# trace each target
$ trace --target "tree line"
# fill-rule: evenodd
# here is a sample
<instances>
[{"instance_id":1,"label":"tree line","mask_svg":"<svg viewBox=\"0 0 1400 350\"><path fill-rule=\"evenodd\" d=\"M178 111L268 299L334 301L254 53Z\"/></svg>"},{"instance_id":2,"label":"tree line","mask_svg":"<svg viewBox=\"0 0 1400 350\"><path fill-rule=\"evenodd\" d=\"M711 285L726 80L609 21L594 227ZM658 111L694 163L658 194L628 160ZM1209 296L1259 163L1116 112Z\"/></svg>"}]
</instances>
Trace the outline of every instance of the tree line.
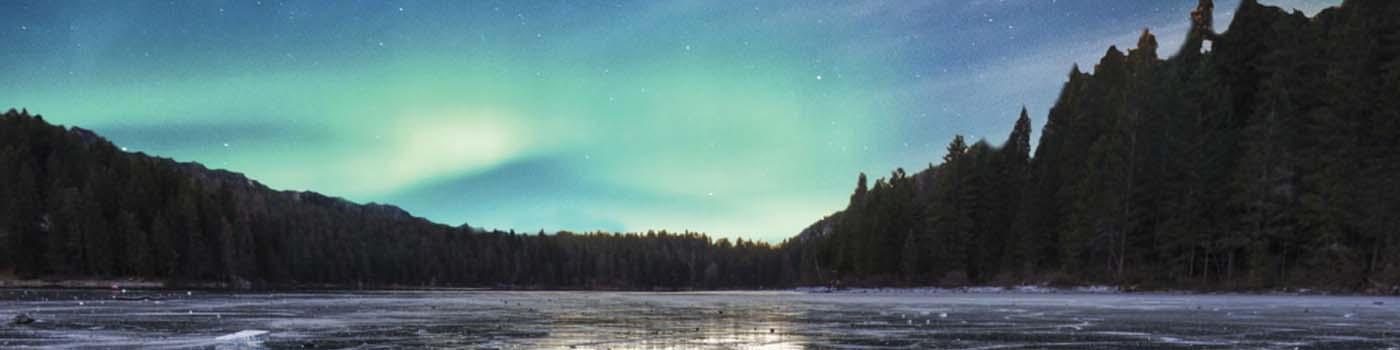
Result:
<instances>
[{"instance_id":1,"label":"tree line","mask_svg":"<svg viewBox=\"0 0 1400 350\"><path fill-rule=\"evenodd\" d=\"M527 234L440 225L413 216L395 207L376 204L361 205L311 192L275 191L236 173L121 150L89 130L56 126L26 112L11 110L0 117L0 202L0 272L10 271L18 278L135 278L195 282L220 281L236 286L391 286L503 286L525 288L720 288L778 286L784 279L775 249L765 242L714 240L702 234L657 232L620 234L559 232Z\"/></svg>"},{"instance_id":2,"label":"tree line","mask_svg":"<svg viewBox=\"0 0 1400 350\"><path fill-rule=\"evenodd\" d=\"M1089 74L1075 66L1048 118L1032 158L1029 149L1030 123L1024 109L1007 141L996 147L982 140L970 145L959 135L949 144L943 162L911 176L901 169L869 185L863 173L846 209L813 225L785 248L800 250L802 280L874 284L943 284L1031 282L1108 283L1147 287L1239 288L1323 287L1394 292L1400 282L1400 82L1400 1L1352 0L1310 18L1246 0L1241 4L1227 33L1215 34L1206 26L1193 28L1179 54L1165 60L1158 58L1156 38L1145 29L1136 48L1125 53L1112 47Z\"/></svg>"}]
</instances>

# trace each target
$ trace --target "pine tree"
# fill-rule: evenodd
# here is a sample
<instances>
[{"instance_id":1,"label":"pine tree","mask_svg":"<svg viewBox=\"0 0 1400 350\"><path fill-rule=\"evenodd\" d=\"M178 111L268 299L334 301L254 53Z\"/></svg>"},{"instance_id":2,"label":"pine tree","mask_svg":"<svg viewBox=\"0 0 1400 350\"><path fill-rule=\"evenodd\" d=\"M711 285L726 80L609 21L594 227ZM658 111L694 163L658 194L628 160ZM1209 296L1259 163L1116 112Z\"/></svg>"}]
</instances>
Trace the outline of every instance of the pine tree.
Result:
<instances>
[{"instance_id":1,"label":"pine tree","mask_svg":"<svg viewBox=\"0 0 1400 350\"><path fill-rule=\"evenodd\" d=\"M0 145L0 184L6 184L0 186L0 271L7 271L13 269L15 263L12 259L14 255L10 248L15 242L15 229L17 225L13 222L18 220L14 214L13 204L15 195L9 184L13 184L17 182L14 170L18 167L18 156L11 146ZM5 133L0 133L0 137L6 137Z\"/></svg>"},{"instance_id":2,"label":"pine tree","mask_svg":"<svg viewBox=\"0 0 1400 350\"><path fill-rule=\"evenodd\" d=\"M51 191L50 203L47 207L51 209L53 219L49 224L46 258L51 273L62 276L78 276L83 274L84 263L86 258L83 251L84 245L82 240L85 235L84 218L85 213L81 210L81 196L76 188L62 188Z\"/></svg>"},{"instance_id":3,"label":"pine tree","mask_svg":"<svg viewBox=\"0 0 1400 350\"><path fill-rule=\"evenodd\" d=\"M152 276L151 270L147 265L150 260L150 244L146 233L134 214L125 211L118 217L117 228L122 232L121 236L125 242L122 260L126 262L120 273L127 276L141 276L148 277Z\"/></svg>"},{"instance_id":4,"label":"pine tree","mask_svg":"<svg viewBox=\"0 0 1400 350\"><path fill-rule=\"evenodd\" d=\"M1003 233L1004 250L1002 259L999 263L1001 270L1010 269L1010 273L1017 275L1029 273L1029 250L1033 249L1032 236L1025 227L1017 227L1017 222L1024 220L1022 208L1027 194L1033 190L1030 184L1030 148L1031 120L1024 106L1001 152L998 178L1001 182L999 186L1001 192L997 209L999 213L997 220Z\"/></svg>"},{"instance_id":5,"label":"pine tree","mask_svg":"<svg viewBox=\"0 0 1400 350\"><path fill-rule=\"evenodd\" d=\"M1298 215L1295 205L1299 192L1295 180L1297 176L1296 161L1290 148L1296 141L1289 131L1295 129L1296 110L1292 106L1282 80L1275 78L1264 85L1263 108L1257 110L1245 132L1245 153L1236 169L1232 202L1239 214L1239 227L1234 234L1227 236L1225 246L1232 250L1242 249L1248 243L1250 253L1253 282L1267 287L1287 280L1288 264L1280 257L1286 257L1303 242L1296 241L1294 218Z\"/></svg>"},{"instance_id":6,"label":"pine tree","mask_svg":"<svg viewBox=\"0 0 1400 350\"><path fill-rule=\"evenodd\" d=\"M922 283L922 276L924 264L923 257L926 253L921 249L923 245L913 231L906 234L901 250L901 271L906 283Z\"/></svg>"},{"instance_id":7,"label":"pine tree","mask_svg":"<svg viewBox=\"0 0 1400 350\"><path fill-rule=\"evenodd\" d=\"M964 207L963 174L968 147L961 135L956 135L947 148L943 165L939 168L940 176L944 181L938 186L940 194L930 197L933 202L926 206L926 228L933 257L932 277L941 279L946 283L966 283L968 264L967 239L973 223ZM958 275L949 275L955 271Z\"/></svg>"},{"instance_id":8,"label":"pine tree","mask_svg":"<svg viewBox=\"0 0 1400 350\"><path fill-rule=\"evenodd\" d=\"M38 186L32 167L27 164L20 164L17 169L17 181L11 191L12 200L9 209L9 226L12 257L15 267L16 275L29 278L36 277L51 271L48 262L48 243L44 238L50 231L49 221L41 218L42 200L37 192Z\"/></svg>"},{"instance_id":9,"label":"pine tree","mask_svg":"<svg viewBox=\"0 0 1400 350\"><path fill-rule=\"evenodd\" d=\"M157 213L151 220L149 235L150 239L150 252L147 263L142 264L150 269L148 275L158 277L175 277L178 270L175 263L183 258L179 253L180 249L176 246L177 242L164 214Z\"/></svg>"}]
</instances>

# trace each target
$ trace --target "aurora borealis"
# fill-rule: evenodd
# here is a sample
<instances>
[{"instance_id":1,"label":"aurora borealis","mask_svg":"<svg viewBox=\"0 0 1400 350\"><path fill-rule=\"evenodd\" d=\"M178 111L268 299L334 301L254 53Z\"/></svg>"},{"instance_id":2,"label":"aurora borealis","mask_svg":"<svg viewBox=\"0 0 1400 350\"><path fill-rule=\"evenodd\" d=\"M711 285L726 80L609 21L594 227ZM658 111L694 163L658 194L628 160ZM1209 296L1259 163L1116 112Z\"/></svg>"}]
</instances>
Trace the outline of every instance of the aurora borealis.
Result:
<instances>
[{"instance_id":1,"label":"aurora borealis","mask_svg":"<svg viewBox=\"0 0 1400 350\"><path fill-rule=\"evenodd\" d=\"M716 236L779 241L844 205L859 171L879 177L898 167L919 171L938 159L954 133L1001 142L1022 105L1029 106L1037 131L1072 63L1088 69L1110 44L1131 48L1143 26L1157 32L1166 56L1180 44L1194 0L772 1L681 1L316 2L240 1L0 1L0 107L27 108L53 122L93 129L126 149L238 171L277 189L312 190L361 202L390 203L440 223L518 230L635 231L658 229L704 231ZM1276 0L1262 2L1312 12L1341 1ZM1236 1L1217 2L1217 28L1226 29Z\"/></svg>"}]
</instances>

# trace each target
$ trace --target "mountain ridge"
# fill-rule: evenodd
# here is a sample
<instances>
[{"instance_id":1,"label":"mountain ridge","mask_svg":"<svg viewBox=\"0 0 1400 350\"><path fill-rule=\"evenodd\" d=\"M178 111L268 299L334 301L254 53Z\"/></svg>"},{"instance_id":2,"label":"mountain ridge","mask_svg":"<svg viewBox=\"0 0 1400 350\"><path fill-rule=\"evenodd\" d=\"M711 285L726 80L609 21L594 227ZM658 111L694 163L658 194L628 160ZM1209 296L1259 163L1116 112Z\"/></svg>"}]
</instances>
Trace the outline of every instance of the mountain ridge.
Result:
<instances>
[{"instance_id":1,"label":"mountain ridge","mask_svg":"<svg viewBox=\"0 0 1400 350\"><path fill-rule=\"evenodd\" d=\"M278 191L235 172L133 152L124 152L91 130L50 125L42 117L12 110L0 115L0 276L48 280L133 278L203 286L260 287L334 286L339 287L445 286L531 288L642 289L720 288L776 286L782 281L773 249L763 242L714 240L700 233L685 232L528 234L435 223L388 204L362 204L310 191ZM736 261L768 261L764 263L730 264Z\"/></svg>"}]
</instances>

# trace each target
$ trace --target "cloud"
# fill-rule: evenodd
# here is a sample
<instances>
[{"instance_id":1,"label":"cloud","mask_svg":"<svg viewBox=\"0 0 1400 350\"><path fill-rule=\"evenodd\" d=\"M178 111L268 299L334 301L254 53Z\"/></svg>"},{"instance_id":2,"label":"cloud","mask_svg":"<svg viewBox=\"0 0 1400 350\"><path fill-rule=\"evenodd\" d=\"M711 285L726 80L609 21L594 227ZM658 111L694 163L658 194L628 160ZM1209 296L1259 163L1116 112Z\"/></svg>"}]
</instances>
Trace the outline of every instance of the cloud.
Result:
<instances>
[{"instance_id":1,"label":"cloud","mask_svg":"<svg viewBox=\"0 0 1400 350\"><path fill-rule=\"evenodd\" d=\"M368 131L384 142L382 146L366 148L346 155L340 166L344 170L339 174L352 184L351 193L369 197L381 195L432 179L490 168L519 156L529 148L532 141L518 124L524 119L506 112L484 110L441 111L426 115L405 115L386 120L383 132Z\"/></svg>"},{"instance_id":2,"label":"cloud","mask_svg":"<svg viewBox=\"0 0 1400 350\"><path fill-rule=\"evenodd\" d=\"M514 159L482 172L449 177L423 183L387 196L388 201L431 219L454 224L466 221L477 227L530 230L544 229L548 231L569 230L580 232L598 230L619 231L639 228L636 222L623 222L623 218L636 208L667 207L691 213L713 212L716 208L687 198L654 193L616 182L588 167L585 161L565 155L544 155Z\"/></svg>"}]
</instances>

